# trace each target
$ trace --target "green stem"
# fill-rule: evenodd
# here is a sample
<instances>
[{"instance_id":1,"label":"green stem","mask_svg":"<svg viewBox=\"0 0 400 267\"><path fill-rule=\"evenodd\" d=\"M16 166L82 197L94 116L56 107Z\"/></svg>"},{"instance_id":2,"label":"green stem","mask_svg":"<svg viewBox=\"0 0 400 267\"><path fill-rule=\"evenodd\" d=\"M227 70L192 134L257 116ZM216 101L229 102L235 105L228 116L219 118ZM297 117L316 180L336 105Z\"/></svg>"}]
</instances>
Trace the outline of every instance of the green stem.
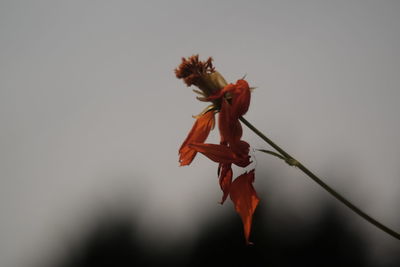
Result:
<instances>
[{"instance_id":1,"label":"green stem","mask_svg":"<svg viewBox=\"0 0 400 267\"><path fill-rule=\"evenodd\" d=\"M271 140L267 137L244 118L240 116L240 121L241 121L256 134L261 138L282 155L285 159L295 163L294 166L298 167L304 173L318 184L333 196L357 214L378 228L395 238L400 240L400 234L382 224L361 210L341 195L329 186L308 169L301 163L295 159Z\"/></svg>"},{"instance_id":2,"label":"green stem","mask_svg":"<svg viewBox=\"0 0 400 267\"><path fill-rule=\"evenodd\" d=\"M255 149L258 151L268 154L272 155L279 158L283 160L286 160L286 158L280 154L273 151L262 149Z\"/></svg>"}]
</instances>

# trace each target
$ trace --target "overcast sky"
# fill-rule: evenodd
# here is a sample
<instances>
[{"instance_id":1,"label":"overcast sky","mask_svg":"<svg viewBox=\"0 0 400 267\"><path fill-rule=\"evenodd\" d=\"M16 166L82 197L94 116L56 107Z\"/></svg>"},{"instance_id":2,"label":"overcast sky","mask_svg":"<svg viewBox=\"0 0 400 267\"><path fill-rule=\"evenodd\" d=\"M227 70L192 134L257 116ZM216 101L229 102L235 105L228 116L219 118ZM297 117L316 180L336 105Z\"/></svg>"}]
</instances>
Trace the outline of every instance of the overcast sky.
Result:
<instances>
[{"instance_id":1,"label":"overcast sky","mask_svg":"<svg viewBox=\"0 0 400 267\"><path fill-rule=\"evenodd\" d=\"M53 253L62 253L62 240L77 238L76 234L96 212L105 208L131 210L146 238L164 237L167 241L196 235L196 230L206 216L234 212L230 203L221 208L217 203L221 195L216 178L216 165L199 155L190 167L178 168L177 151L193 123L192 116L204 109L204 103L196 101L194 93L174 76L173 70L182 58L198 52L203 59L213 55L215 67L232 83L245 74L250 85L257 87L252 96L251 107L246 117L275 141L313 170L368 213L390 227L400 231L398 206L400 198L400 125L398 116L400 112L400 2L394 1L53 1L2 1L0 6L0 265L24 267ZM267 156L257 154L256 189L261 192L266 185L271 195L260 195L261 199L278 210L284 207L297 213L300 219L307 220L307 215L320 212L320 201L334 201L325 192L297 170ZM397 242L349 212L344 211L357 228L364 232L372 255L387 255L399 251ZM255 148L266 148L265 144L246 129L243 137ZM211 142L219 140L216 132L212 134ZM267 178L264 173L277 174Z\"/></svg>"}]
</instances>

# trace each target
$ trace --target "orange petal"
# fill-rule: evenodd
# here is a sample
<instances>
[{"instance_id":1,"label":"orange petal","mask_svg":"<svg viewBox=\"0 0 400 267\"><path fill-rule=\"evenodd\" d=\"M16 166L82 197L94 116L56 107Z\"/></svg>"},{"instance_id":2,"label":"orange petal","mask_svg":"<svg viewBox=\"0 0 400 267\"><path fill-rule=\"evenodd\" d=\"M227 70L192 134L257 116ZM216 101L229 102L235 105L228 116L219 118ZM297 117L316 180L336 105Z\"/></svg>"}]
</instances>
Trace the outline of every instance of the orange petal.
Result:
<instances>
[{"instance_id":1,"label":"orange petal","mask_svg":"<svg viewBox=\"0 0 400 267\"><path fill-rule=\"evenodd\" d=\"M192 162L197 152L195 149L189 147L189 143L203 143L207 138L211 130L214 126L215 122L214 113L213 111L209 111L202 115L197 119L187 137L181 146L179 150L179 161L181 166L188 165Z\"/></svg>"},{"instance_id":2,"label":"orange petal","mask_svg":"<svg viewBox=\"0 0 400 267\"><path fill-rule=\"evenodd\" d=\"M226 100L222 100L221 107L218 119L218 124L220 132L222 142L226 142L231 143L239 141L242 136L242 127L237 117L234 117L232 107Z\"/></svg>"},{"instance_id":3,"label":"orange petal","mask_svg":"<svg viewBox=\"0 0 400 267\"><path fill-rule=\"evenodd\" d=\"M218 163L229 164L233 163L234 164L241 167L247 167L250 163L250 156L247 154L236 154L230 147L223 145L212 144L192 143L187 146L192 149L203 154L207 157L213 161ZM245 141L240 141L243 142Z\"/></svg>"},{"instance_id":4,"label":"orange petal","mask_svg":"<svg viewBox=\"0 0 400 267\"><path fill-rule=\"evenodd\" d=\"M242 79L237 81L233 95L232 104L232 108L233 116L237 117L238 118L246 113L249 107L250 103L251 92L248 83L244 80Z\"/></svg>"},{"instance_id":5,"label":"orange petal","mask_svg":"<svg viewBox=\"0 0 400 267\"><path fill-rule=\"evenodd\" d=\"M211 144L193 143L188 145L190 148L194 150L203 154L213 161L220 163L224 163L227 164L235 162L239 159L237 157L230 148L224 145Z\"/></svg>"},{"instance_id":6,"label":"orange petal","mask_svg":"<svg viewBox=\"0 0 400 267\"><path fill-rule=\"evenodd\" d=\"M230 84L226 85L223 89L212 95L207 98L207 101L213 101L217 99L221 99L223 96L227 96L229 95L228 99L230 99L230 103L232 107L232 111L231 115L237 119L245 114L248 110L250 104L251 92L250 88L248 84L244 79L240 79L234 84Z\"/></svg>"},{"instance_id":7,"label":"orange petal","mask_svg":"<svg viewBox=\"0 0 400 267\"><path fill-rule=\"evenodd\" d=\"M246 141L240 140L232 143L230 143L230 146L232 150L232 151L238 155L241 155L242 157L249 154L250 148L250 146Z\"/></svg>"},{"instance_id":8,"label":"orange petal","mask_svg":"<svg viewBox=\"0 0 400 267\"><path fill-rule=\"evenodd\" d=\"M233 89L231 88L235 86L233 84L229 84L225 86L225 87L211 95L207 97L207 101L211 101L211 102L215 100L220 99L225 95L225 93Z\"/></svg>"},{"instance_id":9,"label":"orange petal","mask_svg":"<svg viewBox=\"0 0 400 267\"><path fill-rule=\"evenodd\" d=\"M229 195L230 187L232 180L233 173L232 171L231 164L220 164L221 171L219 175L219 181L221 189L223 192L221 203L222 204L224 203L228 195Z\"/></svg>"},{"instance_id":10,"label":"orange petal","mask_svg":"<svg viewBox=\"0 0 400 267\"><path fill-rule=\"evenodd\" d=\"M242 140L240 140L238 141L230 144L230 147L235 154L237 155L238 159L236 162L234 162L237 166L244 167L248 166L250 163L250 158L249 153L250 149L250 145L246 142Z\"/></svg>"},{"instance_id":11,"label":"orange petal","mask_svg":"<svg viewBox=\"0 0 400 267\"><path fill-rule=\"evenodd\" d=\"M248 173L243 174L235 179L232 183L230 187L230 197L234 204L236 210L241 217L243 223L245 239L247 244L250 244L249 239L251 229L252 221L252 217L257 206L259 201L259 199L252 184L253 184L254 180L254 169Z\"/></svg>"}]
</instances>

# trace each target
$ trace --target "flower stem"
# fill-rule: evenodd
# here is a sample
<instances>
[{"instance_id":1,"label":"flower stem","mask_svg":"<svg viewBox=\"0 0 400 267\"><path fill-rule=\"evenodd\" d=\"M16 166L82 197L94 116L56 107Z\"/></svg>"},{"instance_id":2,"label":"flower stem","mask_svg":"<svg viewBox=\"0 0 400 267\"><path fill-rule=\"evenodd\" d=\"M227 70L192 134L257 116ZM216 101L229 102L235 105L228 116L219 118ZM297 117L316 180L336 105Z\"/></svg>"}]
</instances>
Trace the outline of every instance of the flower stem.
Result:
<instances>
[{"instance_id":1,"label":"flower stem","mask_svg":"<svg viewBox=\"0 0 400 267\"><path fill-rule=\"evenodd\" d=\"M240 117L240 121L242 122L256 134L266 142L284 157L286 161L294 162L293 166L299 167L299 169L323 188L338 200L364 219L378 228L395 238L400 240L400 234L382 224L361 210L341 195L329 186L303 165L303 164L296 160L261 132L243 117Z\"/></svg>"}]
</instances>

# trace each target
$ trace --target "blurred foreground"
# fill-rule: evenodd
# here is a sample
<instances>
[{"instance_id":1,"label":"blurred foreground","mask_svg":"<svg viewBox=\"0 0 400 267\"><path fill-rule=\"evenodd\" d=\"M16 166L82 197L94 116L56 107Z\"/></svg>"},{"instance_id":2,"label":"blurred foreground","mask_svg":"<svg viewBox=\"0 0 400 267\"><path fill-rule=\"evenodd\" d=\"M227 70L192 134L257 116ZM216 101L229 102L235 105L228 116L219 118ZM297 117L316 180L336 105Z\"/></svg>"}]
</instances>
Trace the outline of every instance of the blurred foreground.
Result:
<instances>
[{"instance_id":1,"label":"blurred foreground","mask_svg":"<svg viewBox=\"0 0 400 267\"><path fill-rule=\"evenodd\" d=\"M82 242L69 247L69 252L58 259L54 266L63 267L118 266L372 266L400 266L400 253L392 261L383 265L370 262L365 245L362 240L363 238L349 228L341 215L332 207L327 207L324 213L314 225L302 225L294 221L289 225L280 225L274 222L273 215L264 213L262 207L256 214L252 239L255 245L247 247L244 244L240 219L234 213L228 218L211 220L201 231L197 239L187 243L183 242L174 246L166 246L160 250L160 244L151 244L144 242L141 234L136 229L134 220L127 214L98 221L94 224L87 236Z\"/></svg>"}]
</instances>

